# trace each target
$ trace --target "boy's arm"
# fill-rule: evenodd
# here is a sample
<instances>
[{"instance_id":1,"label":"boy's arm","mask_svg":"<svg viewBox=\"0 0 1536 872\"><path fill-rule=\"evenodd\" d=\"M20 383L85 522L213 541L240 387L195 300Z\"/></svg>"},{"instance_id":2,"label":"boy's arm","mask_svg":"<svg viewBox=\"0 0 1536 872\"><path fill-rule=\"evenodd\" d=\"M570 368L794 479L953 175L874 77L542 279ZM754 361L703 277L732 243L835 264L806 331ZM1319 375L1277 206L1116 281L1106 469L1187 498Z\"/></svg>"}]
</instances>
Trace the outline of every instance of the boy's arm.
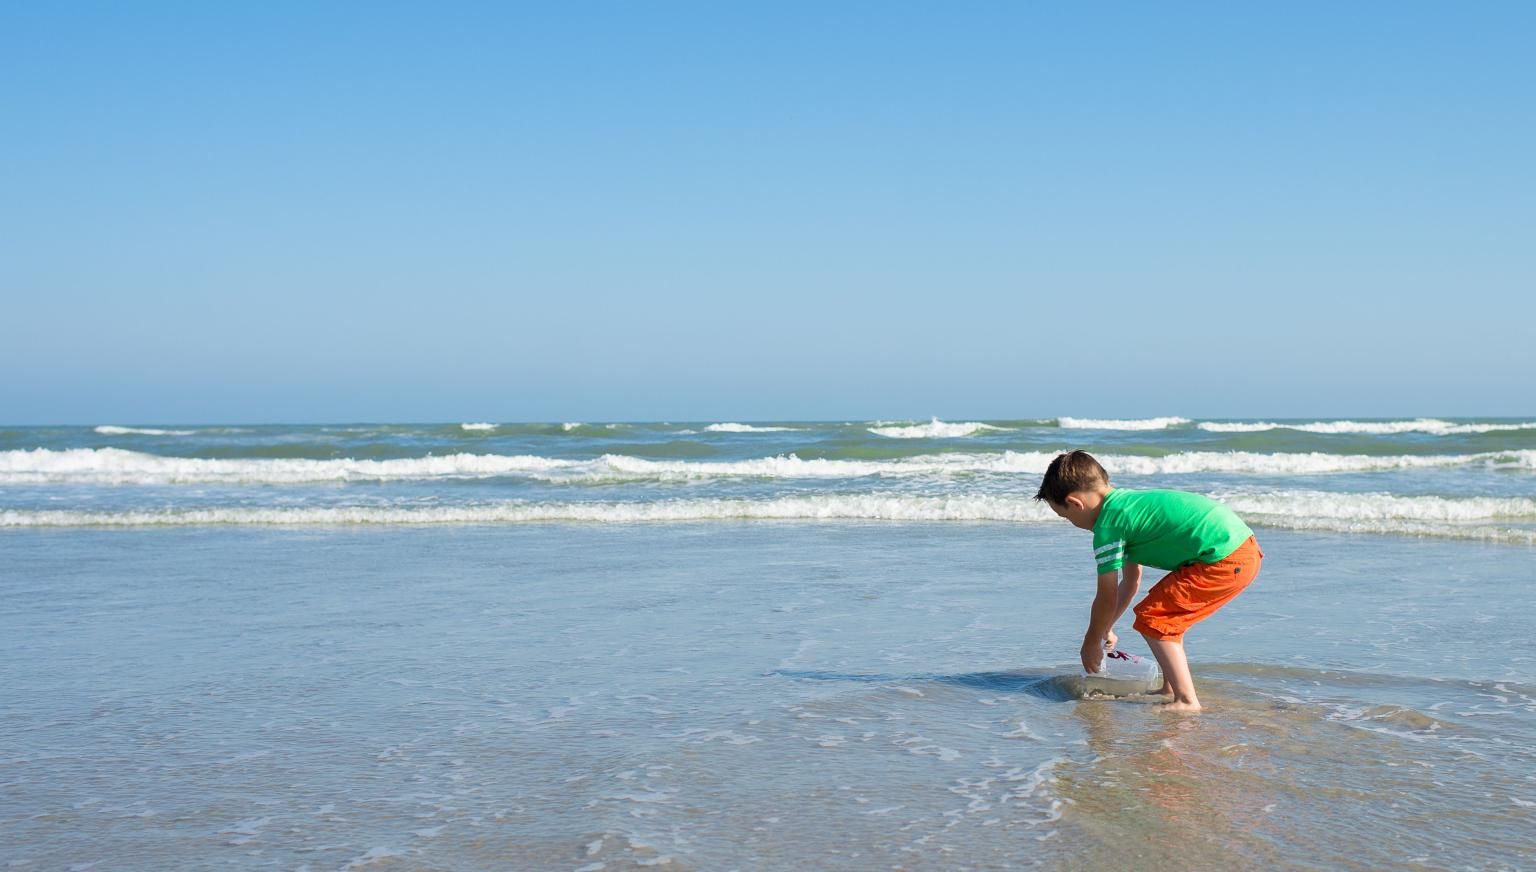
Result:
<instances>
[{"instance_id":1,"label":"boy's arm","mask_svg":"<svg viewBox=\"0 0 1536 872\"><path fill-rule=\"evenodd\" d=\"M1117 592L1117 601L1114 620L1110 624L1116 623L1129 607L1139 589L1142 573L1142 565L1128 562L1122 566L1121 575Z\"/></svg>"},{"instance_id":2,"label":"boy's arm","mask_svg":"<svg viewBox=\"0 0 1536 872\"><path fill-rule=\"evenodd\" d=\"M1122 567L1119 585L1117 591L1117 602L1114 621L1110 624L1112 628L1129 607L1138 590L1142 575L1142 568L1139 564L1127 563ZM1112 629L1105 635L1105 651L1114 651L1118 643L1118 638Z\"/></svg>"},{"instance_id":3,"label":"boy's arm","mask_svg":"<svg viewBox=\"0 0 1536 872\"><path fill-rule=\"evenodd\" d=\"M1081 661L1086 672L1093 673L1100 671L1106 637L1121 612L1119 608L1118 571L1112 570L1098 575L1097 592L1092 606L1089 624L1080 653Z\"/></svg>"}]
</instances>

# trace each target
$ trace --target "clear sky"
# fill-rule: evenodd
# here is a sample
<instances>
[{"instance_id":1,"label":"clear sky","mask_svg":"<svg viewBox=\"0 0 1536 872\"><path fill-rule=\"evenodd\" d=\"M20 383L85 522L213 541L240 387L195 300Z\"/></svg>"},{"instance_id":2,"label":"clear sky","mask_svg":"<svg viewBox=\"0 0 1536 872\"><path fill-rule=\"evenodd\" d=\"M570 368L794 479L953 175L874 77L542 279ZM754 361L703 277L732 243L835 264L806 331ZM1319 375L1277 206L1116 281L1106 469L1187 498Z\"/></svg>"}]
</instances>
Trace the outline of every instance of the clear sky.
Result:
<instances>
[{"instance_id":1,"label":"clear sky","mask_svg":"<svg viewBox=\"0 0 1536 872\"><path fill-rule=\"evenodd\" d=\"M0 12L0 293L4 293L0 423L849 419L891 417L1536 415L1536 3L1115 3L933 2L5 3Z\"/></svg>"}]
</instances>

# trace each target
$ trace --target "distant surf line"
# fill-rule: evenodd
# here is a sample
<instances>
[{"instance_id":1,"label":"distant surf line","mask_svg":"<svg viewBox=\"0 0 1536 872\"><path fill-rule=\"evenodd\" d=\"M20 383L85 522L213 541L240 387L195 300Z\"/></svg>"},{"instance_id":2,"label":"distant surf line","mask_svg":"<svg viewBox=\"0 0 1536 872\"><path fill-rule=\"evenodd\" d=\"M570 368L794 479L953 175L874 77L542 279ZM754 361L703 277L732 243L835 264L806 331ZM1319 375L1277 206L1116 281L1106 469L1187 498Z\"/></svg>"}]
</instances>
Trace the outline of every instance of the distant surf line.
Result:
<instances>
[{"instance_id":1,"label":"distant surf line","mask_svg":"<svg viewBox=\"0 0 1536 872\"><path fill-rule=\"evenodd\" d=\"M1101 418L1064 416L1048 418L949 421L936 417L923 420L825 421L781 421L777 422L727 421L713 423L621 422L590 424L572 421L495 423L484 421L467 421L453 425L431 424L383 424L353 428L358 432L374 433L379 427L407 431L414 426L429 429L450 425L467 434L547 428L567 433L640 427L673 428L678 432L733 433L794 432L854 428L889 438L955 439L1023 429L1050 429L1096 431L1149 431L1189 429L1215 433L1250 433L1284 430L1321 435L1382 435L1419 434L1443 436L1536 430L1536 421L1458 421L1429 417L1406 419L1326 419L1300 420L1196 419L1180 416L1161 416L1142 418ZM200 425L183 425L176 427L139 427L105 424L91 428L96 434L109 436L168 435L186 436L244 431ZM335 425L310 425L323 430L334 431Z\"/></svg>"}]
</instances>

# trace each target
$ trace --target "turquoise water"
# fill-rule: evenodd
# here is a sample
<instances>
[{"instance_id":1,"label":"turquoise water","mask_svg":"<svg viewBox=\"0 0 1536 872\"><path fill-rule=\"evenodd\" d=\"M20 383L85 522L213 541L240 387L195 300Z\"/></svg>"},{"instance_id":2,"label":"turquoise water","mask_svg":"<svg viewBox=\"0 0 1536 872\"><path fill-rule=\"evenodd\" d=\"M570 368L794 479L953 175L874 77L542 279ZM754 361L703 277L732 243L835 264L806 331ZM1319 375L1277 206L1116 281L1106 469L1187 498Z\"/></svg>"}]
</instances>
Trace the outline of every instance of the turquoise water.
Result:
<instances>
[{"instance_id":1,"label":"turquoise water","mask_svg":"<svg viewBox=\"0 0 1536 872\"><path fill-rule=\"evenodd\" d=\"M696 425L141 428L183 433L97 433L96 428L7 428L0 458L0 861L18 868L548 869L987 868L1526 868L1536 863L1536 650L1525 621L1536 477L1530 431L1508 422L1420 422L1409 432L1212 431L1181 421L1153 431L1047 422L779 423L788 430L723 432ZM1087 534L1036 513L1034 464L1067 446L1099 452L1119 484L1187 487L1245 501L1269 557L1259 582L1188 638L1205 714L1170 716L1138 700L1076 699L1069 683L1093 585ZM925 437L869 431L925 427Z\"/></svg>"},{"instance_id":2,"label":"turquoise water","mask_svg":"<svg viewBox=\"0 0 1536 872\"><path fill-rule=\"evenodd\" d=\"M1275 528L1423 535L1536 544L1536 423L1513 420L1218 422L1180 419L1094 420L1063 418L1039 421L960 422L492 424L306 426L9 428L0 430L0 526L288 525L461 523L688 521L752 518L922 521L967 520L1055 523L1030 497L1045 465L1060 449L1087 446L1102 458L1119 485L1178 487L1218 495L1255 523Z\"/></svg>"}]
</instances>

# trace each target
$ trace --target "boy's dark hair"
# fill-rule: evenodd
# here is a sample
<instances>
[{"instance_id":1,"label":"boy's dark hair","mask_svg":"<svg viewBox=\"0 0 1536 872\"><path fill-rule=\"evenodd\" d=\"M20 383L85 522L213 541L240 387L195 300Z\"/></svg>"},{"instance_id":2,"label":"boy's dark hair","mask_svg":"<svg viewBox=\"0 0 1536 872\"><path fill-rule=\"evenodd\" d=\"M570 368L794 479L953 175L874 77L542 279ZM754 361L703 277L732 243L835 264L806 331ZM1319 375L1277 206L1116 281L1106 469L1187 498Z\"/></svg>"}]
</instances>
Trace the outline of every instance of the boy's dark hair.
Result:
<instances>
[{"instance_id":1,"label":"boy's dark hair","mask_svg":"<svg viewBox=\"0 0 1536 872\"><path fill-rule=\"evenodd\" d=\"M1078 491L1094 491L1109 485L1109 476L1102 466L1093 456L1082 450L1076 450L1056 456L1049 465L1035 499L1063 506L1068 495Z\"/></svg>"}]
</instances>

